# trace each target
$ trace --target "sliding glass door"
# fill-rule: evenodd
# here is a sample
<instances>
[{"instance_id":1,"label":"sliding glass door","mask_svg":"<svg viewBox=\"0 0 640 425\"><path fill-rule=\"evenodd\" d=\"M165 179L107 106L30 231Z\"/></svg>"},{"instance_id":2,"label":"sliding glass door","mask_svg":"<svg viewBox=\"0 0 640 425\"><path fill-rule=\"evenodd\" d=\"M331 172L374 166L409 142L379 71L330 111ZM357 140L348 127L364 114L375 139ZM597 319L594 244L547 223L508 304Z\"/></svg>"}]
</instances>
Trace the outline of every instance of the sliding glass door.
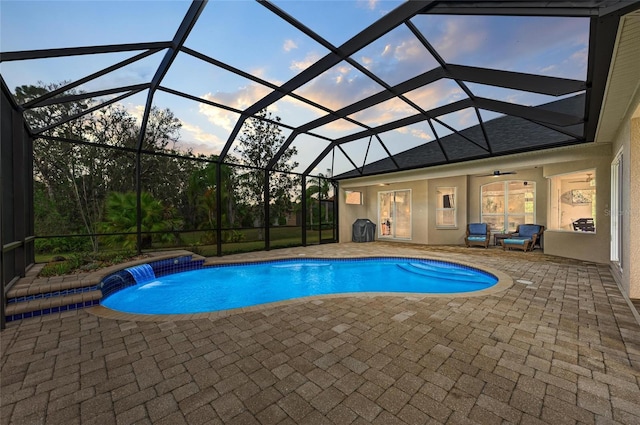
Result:
<instances>
[{"instance_id":1,"label":"sliding glass door","mask_svg":"<svg viewBox=\"0 0 640 425\"><path fill-rule=\"evenodd\" d=\"M378 237L384 238L411 239L411 190L393 191L379 192L378 213L379 217L378 224Z\"/></svg>"}]
</instances>

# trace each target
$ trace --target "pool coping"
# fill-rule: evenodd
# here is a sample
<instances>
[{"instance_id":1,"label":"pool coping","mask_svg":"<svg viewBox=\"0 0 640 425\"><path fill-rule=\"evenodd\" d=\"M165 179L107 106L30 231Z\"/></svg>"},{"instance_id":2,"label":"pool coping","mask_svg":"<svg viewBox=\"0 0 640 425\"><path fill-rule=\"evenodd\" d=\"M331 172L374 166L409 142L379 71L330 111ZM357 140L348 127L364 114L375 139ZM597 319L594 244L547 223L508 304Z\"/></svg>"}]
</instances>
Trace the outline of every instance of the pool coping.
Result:
<instances>
[{"instance_id":1,"label":"pool coping","mask_svg":"<svg viewBox=\"0 0 640 425\"><path fill-rule=\"evenodd\" d=\"M487 296L506 290L514 284L514 280L507 274L499 270L485 266L480 266L474 263L460 260L452 261L443 259L438 256L431 256L399 255L386 258L401 258L419 260L430 260L457 264L473 268L493 275L498 278L498 283L488 288L471 292L445 293L386 292L356 292L308 296L245 307L201 313L175 314L138 314L116 311L101 305L85 308L87 312L99 317L116 320L129 321L163 322L204 319L214 320L234 315L250 312L256 312L296 304L340 298L360 298L391 297L409 299L418 301L427 298L463 298ZM310 257L302 256L283 256L278 258L268 259L240 259L207 263L205 267L224 265L258 263L281 260L295 260L303 258L309 259L313 258L331 260L339 259L337 257L325 256ZM339 258L344 260L370 258L384 258L379 255L355 255Z\"/></svg>"}]
</instances>

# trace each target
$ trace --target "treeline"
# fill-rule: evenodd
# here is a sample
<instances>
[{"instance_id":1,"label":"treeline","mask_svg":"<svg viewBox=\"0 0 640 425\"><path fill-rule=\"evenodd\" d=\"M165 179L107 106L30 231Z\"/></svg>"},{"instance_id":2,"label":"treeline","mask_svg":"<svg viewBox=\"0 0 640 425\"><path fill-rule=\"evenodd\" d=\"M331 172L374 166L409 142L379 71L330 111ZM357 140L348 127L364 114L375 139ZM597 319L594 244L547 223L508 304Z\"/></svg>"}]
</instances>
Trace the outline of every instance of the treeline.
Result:
<instances>
[{"instance_id":1,"label":"treeline","mask_svg":"<svg viewBox=\"0 0 640 425\"><path fill-rule=\"evenodd\" d=\"M140 126L137 119L121 105L113 104L73 119L96 104L91 98L30 109L24 114L32 129L46 129L34 143L34 203L36 236L59 235L87 235L83 238L64 238L38 239L37 246L40 252L63 252L101 249L102 245L112 247L136 248L136 235L103 235L118 233L133 233L137 232L136 155L135 150L139 141ZM157 242L178 244L182 230L202 230L202 243L214 243L215 228L220 226L227 229L264 226L264 167L285 142L276 118L266 111L261 111L258 118L248 118L234 146L233 155L224 159L237 165L221 165L219 186L217 182L217 157L197 155L188 149L180 149L180 120L168 109L160 109L153 107L141 145L144 153L140 157L142 232L149 232L143 239L143 249ZM290 160L297 152L291 147L282 157L277 171L269 174L271 222L282 222L285 215L299 211L302 203L326 194L327 183L323 181L308 187L307 197L303 199L299 176L290 173L298 164ZM18 103L24 104L58 88L61 84L40 85L36 86L20 86L15 92ZM217 209L221 210L221 223L217 222ZM313 210L306 219L313 222ZM216 193L221 190L220 205Z\"/></svg>"}]
</instances>

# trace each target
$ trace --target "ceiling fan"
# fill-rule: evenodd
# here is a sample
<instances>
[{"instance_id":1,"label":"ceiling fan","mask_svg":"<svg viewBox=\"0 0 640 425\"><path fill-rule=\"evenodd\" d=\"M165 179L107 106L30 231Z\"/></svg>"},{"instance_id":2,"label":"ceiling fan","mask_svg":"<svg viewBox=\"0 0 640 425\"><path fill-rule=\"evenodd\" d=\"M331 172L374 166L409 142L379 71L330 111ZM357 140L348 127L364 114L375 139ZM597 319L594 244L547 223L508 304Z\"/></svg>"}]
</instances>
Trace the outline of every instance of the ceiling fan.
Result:
<instances>
[{"instance_id":1,"label":"ceiling fan","mask_svg":"<svg viewBox=\"0 0 640 425\"><path fill-rule=\"evenodd\" d=\"M513 171L502 172L498 170L495 170L490 174L479 175L479 177L494 176L500 176L513 174L517 174L517 172Z\"/></svg>"},{"instance_id":2,"label":"ceiling fan","mask_svg":"<svg viewBox=\"0 0 640 425\"><path fill-rule=\"evenodd\" d=\"M592 175L591 173L587 173L587 175L586 179L577 180L569 181L569 183L589 183L594 179L590 176Z\"/></svg>"}]
</instances>

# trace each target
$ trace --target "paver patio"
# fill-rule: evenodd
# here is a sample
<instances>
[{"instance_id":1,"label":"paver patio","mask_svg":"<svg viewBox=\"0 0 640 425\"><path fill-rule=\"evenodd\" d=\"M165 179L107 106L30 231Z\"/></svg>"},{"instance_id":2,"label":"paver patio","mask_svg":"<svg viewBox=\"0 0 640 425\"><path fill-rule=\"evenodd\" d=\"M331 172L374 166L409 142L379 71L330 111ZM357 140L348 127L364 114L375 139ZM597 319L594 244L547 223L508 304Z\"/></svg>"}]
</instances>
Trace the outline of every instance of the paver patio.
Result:
<instances>
[{"instance_id":1,"label":"paver patio","mask_svg":"<svg viewBox=\"0 0 640 425\"><path fill-rule=\"evenodd\" d=\"M270 251L211 259L217 261L306 256L409 255L463 261L497 269L509 275L516 283L502 292L481 296L456 297L402 296L358 296L319 298L224 315L168 321L122 320L95 314L89 309L55 314L8 323L1 337L1 424L357 424L513 424L640 424L640 326L636 315L616 285L607 266L548 256L539 252L506 252L499 248L430 247L385 243L349 243Z\"/></svg>"}]
</instances>

